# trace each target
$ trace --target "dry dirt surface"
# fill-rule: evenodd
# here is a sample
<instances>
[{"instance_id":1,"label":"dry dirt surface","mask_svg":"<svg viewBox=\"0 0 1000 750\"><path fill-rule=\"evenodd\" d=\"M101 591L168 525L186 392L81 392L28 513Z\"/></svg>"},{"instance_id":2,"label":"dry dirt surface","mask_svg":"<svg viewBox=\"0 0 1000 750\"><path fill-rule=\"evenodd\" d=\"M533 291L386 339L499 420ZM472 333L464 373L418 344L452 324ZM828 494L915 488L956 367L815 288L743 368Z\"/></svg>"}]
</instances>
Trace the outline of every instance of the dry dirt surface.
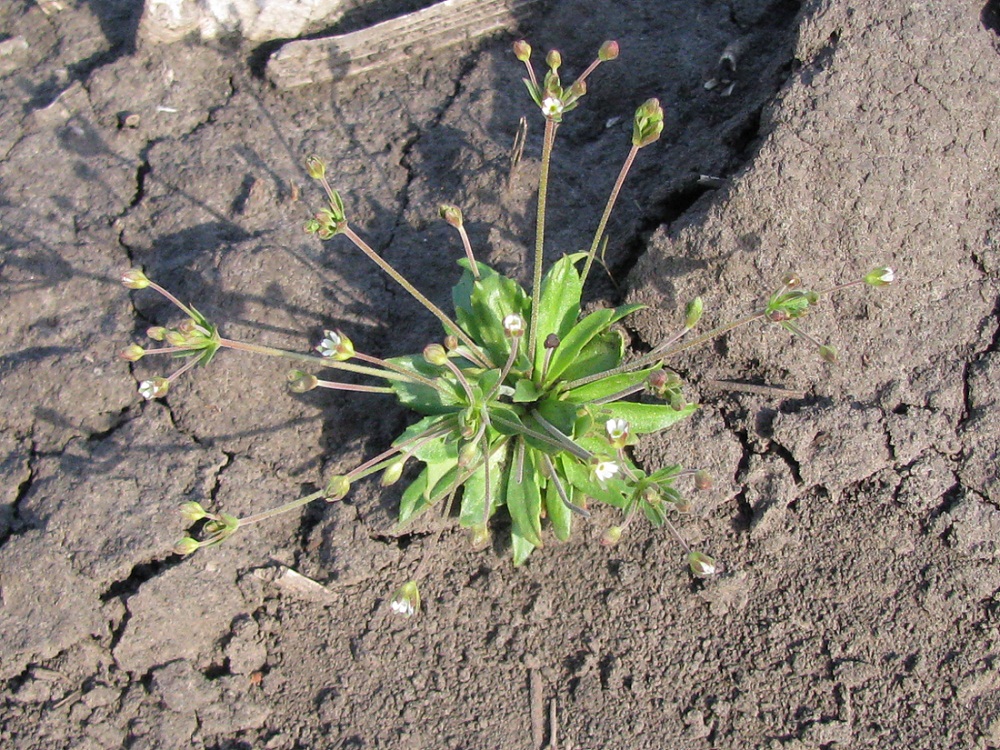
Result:
<instances>
[{"instance_id":1,"label":"dry dirt surface","mask_svg":"<svg viewBox=\"0 0 1000 750\"><path fill-rule=\"evenodd\" d=\"M657 95L668 113L664 138L641 154L612 223L608 259L620 287L601 281L592 302L640 301L650 306L628 322L634 348L655 345L695 293L706 300L706 326L747 312L790 270L820 288L888 263L900 281L886 290L851 289L827 301L807 325L842 353L838 365L823 364L812 347L762 323L737 330L676 363L703 407L689 423L643 444L640 459L706 467L718 481L679 522L682 533L725 564L722 576L695 582L668 534L636 524L614 549L597 544L614 515L601 512L568 543L551 543L516 570L503 543L477 554L459 529L446 531L423 577L424 612L406 621L389 611L389 594L412 573L430 539L425 527L393 532L399 489L361 483L344 502L292 513L183 560L170 547L185 530L175 508L188 499L241 514L289 500L384 449L411 416L377 395L288 394L283 363L223 353L210 367L187 375L162 402L142 402L135 385L167 364L115 359L153 323L177 322L168 305L116 283L121 270L136 264L217 321L228 335L307 351L325 327L341 327L363 352L406 354L441 336L435 321L344 241L318 242L300 229L323 198L302 167L308 153L325 156L359 232L433 299L446 307L461 246L435 213L442 199L461 204L480 256L524 280L541 130L505 36L452 48L368 78L281 92L266 79L267 47L137 44L135 2L65 0L0 6L0 680L0 746L7 748L538 748L923 748L1000 748L1000 559L998 281L1000 270L1000 4L995 0L657 0L552 0L518 30L539 50L561 49L566 71L579 71L606 37L621 41L621 59L596 71L586 98L561 129L553 169L550 258L586 247L627 148L633 107ZM334 33L361 27L420 4L392 3L346 16ZM530 119L525 159L509 178L510 147L522 113ZM323 584L318 591L280 584L280 564ZM787 387L800 395L728 389L716 381ZM724 50L734 50L735 72L719 69Z\"/></svg>"}]
</instances>

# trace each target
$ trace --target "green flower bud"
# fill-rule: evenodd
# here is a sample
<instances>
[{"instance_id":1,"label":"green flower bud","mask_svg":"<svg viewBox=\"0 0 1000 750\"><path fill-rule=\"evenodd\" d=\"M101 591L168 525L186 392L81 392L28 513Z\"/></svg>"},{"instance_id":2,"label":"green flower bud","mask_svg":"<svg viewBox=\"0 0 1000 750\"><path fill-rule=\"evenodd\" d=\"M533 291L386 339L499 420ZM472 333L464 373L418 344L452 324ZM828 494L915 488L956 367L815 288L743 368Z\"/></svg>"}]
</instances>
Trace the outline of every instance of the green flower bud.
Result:
<instances>
[{"instance_id":1,"label":"green flower bud","mask_svg":"<svg viewBox=\"0 0 1000 750\"><path fill-rule=\"evenodd\" d=\"M326 167L325 163L318 157L314 155L310 155L306 160L306 165L307 171L310 177L316 180L321 180L325 177Z\"/></svg>"},{"instance_id":2,"label":"green flower bud","mask_svg":"<svg viewBox=\"0 0 1000 750\"><path fill-rule=\"evenodd\" d=\"M163 341L167 333L167 328L160 326L153 326L148 328L146 332L147 337L155 341Z\"/></svg>"},{"instance_id":3,"label":"green flower bud","mask_svg":"<svg viewBox=\"0 0 1000 750\"><path fill-rule=\"evenodd\" d=\"M655 142L659 137L664 127L662 107L657 99L653 98L648 100L638 107L635 114L632 141L633 145L641 148Z\"/></svg>"},{"instance_id":4,"label":"green flower bud","mask_svg":"<svg viewBox=\"0 0 1000 750\"><path fill-rule=\"evenodd\" d=\"M325 499L327 503L338 501L347 495L351 486L350 480L344 475L336 475L330 479L326 487L325 494Z\"/></svg>"},{"instance_id":5,"label":"green flower bud","mask_svg":"<svg viewBox=\"0 0 1000 750\"><path fill-rule=\"evenodd\" d=\"M687 561L692 574L696 577L703 578L714 576L719 571L715 559L699 551L691 551L687 557Z\"/></svg>"},{"instance_id":6,"label":"green flower bud","mask_svg":"<svg viewBox=\"0 0 1000 750\"><path fill-rule=\"evenodd\" d=\"M387 487L393 485L400 479L405 463L405 457L392 463L383 471L380 482L382 487Z\"/></svg>"},{"instance_id":7,"label":"green flower bud","mask_svg":"<svg viewBox=\"0 0 1000 750\"><path fill-rule=\"evenodd\" d=\"M291 370L286 376L290 391L297 393L302 393L307 392L317 387L319 381L316 376L297 370Z\"/></svg>"},{"instance_id":8,"label":"green flower bud","mask_svg":"<svg viewBox=\"0 0 1000 750\"><path fill-rule=\"evenodd\" d=\"M603 533L600 540L600 545L608 547L616 545L620 540L622 533L622 528L619 526L612 526Z\"/></svg>"},{"instance_id":9,"label":"green flower bud","mask_svg":"<svg viewBox=\"0 0 1000 750\"><path fill-rule=\"evenodd\" d=\"M513 49L515 56L520 62L526 62L529 60L532 50L531 46L524 40L519 40L514 42Z\"/></svg>"},{"instance_id":10,"label":"green flower bud","mask_svg":"<svg viewBox=\"0 0 1000 750\"><path fill-rule=\"evenodd\" d=\"M132 289L143 289L148 287L151 283L141 269L129 269L122 274L120 278L121 283L126 287Z\"/></svg>"},{"instance_id":11,"label":"green flower bud","mask_svg":"<svg viewBox=\"0 0 1000 750\"><path fill-rule=\"evenodd\" d=\"M428 344L423 351L423 358L429 363L436 366L444 366L448 360L445 348L439 344Z\"/></svg>"},{"instance_id":12,"label":"green flower bud","mask_svg":"<svg viewBox=\"0 0 1000 750\"><path fill-rule=\"evenodd\" d=\"M895 281L895 275L893 269L889 267L880 267L874 269L864 276L863 280L866 284L877 287L888 285Z\"/></svg>"},{"instance_id":13,"label":"green flower bud","mask_svg":"<svg viewBox=\"0 0 1000 750\"><path fill-rule=\"evenodd\" d=\"M196 522L204 518L208 515L202 506L198 503L194 501L189 501L181 505L179 510L183 518L190 523Z\"/></svg>"},{"instance_id":14,"label":"green flower bud","mask_svg":"<svg viewBox=\"0 0 1000 750\"><path fill-rule=\"evenodd\" d=\"M463 468L469 466L475 461L479 454L479 445L475 442L468 442L460 449L458 457L458 466Z\"/></svg>"},{"instance_id":15,"label":"green flower bud","mask_svg":"<svg viewBox=\"0 0 1000 750\"><path fill-rule=\"evenodd\" d=\"M610 40L603 43L598 52L598 59L602 61L602 62L614 60L619 56L619 45L617 41Z\"/></svg>"},{"instance_id":16,"label":"green flower bud","mask_svg":"<svg viewBox=\"0 0 1000 750\"><path fill-rule=\"evenodd\" d=\"M146 350L142 347L133 343L119 353L119 358L129 361L134 362L139 360L146 354Z\"/></svg>"},{"instance_id":17,"label":"green flower bud","mask_svg":"<svg viewBox=\"0 0 1000 750\"><path fill-rule=\"evenodd\" d=\"M832 364L838 362L838 355L836 350L833 346L827 345L819 346L819 356L826 362Z\"/></svg>"},{"instance_id":18,"label":"green flower bud","mask_svg":"<svg viewBox=\"0 0 1000 750\"><path fill-rule=\"evenodd\" d=\"M398 589L391 599L390 606L393 611L406 617L411 617L418 613L420 608L420 593L416 582L411 580Z\"/></svg>"},{"instance_id":19,"label":"green flower bud","mask_svg":"<svg viewBox=\"0 0 1000 750\"><path fill-rule=\"evenodd\" d=\"M555 73L562 64L561 55L557 50L551 50L546 57L546 65Z\"/></svg>"},{"instance_id":20,"label":"green flower bud","mask_svg":"<svg viewBox=\"0 0 1000 750\"><path fill-rule=\"evenodd\" d=\"M444 339L444 346L448 352L452 352L459 348L459 341L457 336L449 334Z\"/></svg>"},{"instance_id":21,"label":"green flower bud","mask_svg":"<svg viewBox=\"0 0 1000 750\"><path fill-rule=\"evenodd\" d=\"M697 297L687 304L685 312L685 329L692 329L696 326L702 316L703 310L703 300L699 297Z\"/></svg>"},{"instance_id":22,"label":"green flower bud","mask_svg":"<svg viewBox=\"0 0 1000 750\"><path fill-rule=\"evenodd\" d=\"M201 545L201 543L190 537L184 537L175 543L173 547L174 554L185 556L195 552Z\"/></svg>"},{"instance_id":23,"label":"green flower bud","mask_svg":"<svg viewBox=\"0 0 1000 750\"><path fill-rule=\"evenodd\" d=\"M484 549L490 545L490 534L486 525L476 525L471 528L472 536L471 541L474 550L479 551Z\"/></svg>"},{"instance_id":24,"label":"green flower bud","mask_svg":"<svg viewBox=\"0 0 1000 750\"><path fill-rule=\"evenodd\" d=\"M710 474L704 470L697 470L694 475L694 482L696 490L703 491L712 489L714 482Z\"/></svg>"},{"instance_id":25,"label":"green flower bud","mask_svg":"<svg viewBox=\"0 0 1000 750\"><path fill-rule=\"evenodd\" d=\"M439 216L452 226L458 228L463 226L463 215L460 208L451 204L441 204L439 207Z\"/></svg>"}]
</instances>

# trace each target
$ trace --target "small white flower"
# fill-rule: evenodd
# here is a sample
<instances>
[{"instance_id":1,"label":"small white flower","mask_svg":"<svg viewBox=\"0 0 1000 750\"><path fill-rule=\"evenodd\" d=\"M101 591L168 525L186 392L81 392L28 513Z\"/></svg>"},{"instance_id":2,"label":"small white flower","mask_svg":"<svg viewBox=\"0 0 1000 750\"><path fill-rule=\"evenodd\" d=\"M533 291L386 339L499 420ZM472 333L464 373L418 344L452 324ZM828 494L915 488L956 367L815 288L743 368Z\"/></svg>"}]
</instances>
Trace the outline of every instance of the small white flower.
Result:
<instances>
[{"instance_id":1,"label":"small white flower","mask_svg":"<svg viewBox=\"0 0 1000 750\"><path fill-rule=\"evenodd\" d=\"M341 336L332 331L328 330L324 332L324 337L320 343L315 347L317 352L324 357L333 357L338 353L342 342Z\"/></svg>"},{"instance_id":2,"label":"small white flower","mask_svg":"<svg viewBox=\"0 0 1000 750\"><path fill-rule=\"evenodd\" d=\"M555 97L548 97L542 101L541 110L545 118L556 118L560 116L565 108L562 101Z\"/></svg>"},{"instance_id":3,"label":"small white flower","mask_svg":"<svg viewBox=\"0 0 1000 750\"><path fill-rule=\"evenodd\" d=\"M413 616L416 611L412 603L407 600L396 600L391 603L391 609L395 612L404 616L409 617Z\"/></svg>"},{"instance_id":4,"label":"small white flower","mask_svg":"<svg viewBox=\"0 0 1000 750\"><path fill-rule=\"evenodd\" d=\"M627 437L629 430L629 424L626 420L619 418L612 418L607 420L606 425L606 429L609 439L613 442L622 441Z\"/></svg>"},{"instance_id":5,"label":"small white flower","mask_svg":"<svg viewBox=\"0 0 1000 750\"><path fill-rule=\"evenodd\" d=\"M152 400L164 396L169 388L169 381L161 377L143 381L139 385L139 393L145 400Z\"/></svg>"},{"instance_id":6,"label":"small white flower","mask_svg":"<svg viewBox=\"0 0 1000 750\"><path fill-rule=\"evenodd\" d=\"M502 321L503 326L507 335L511 337L515 337L522 336L524 332L525 321L519 314L508 314Z\"/></svg>"},{"instance_id":7,"label":"small white flower","mask_svg":"<svg viewBox=\"0 0 1000 750\"><path fill-rule=\"evenodd\" d=\"M594 468L594 474L597 479L602 482L613 478L619 471L619 466L615 463L611 461L599 461Z\"/></svg>"},{"instance_id":8,"label":"small white flower","mask_svg":"<svg viewBox=\"0 0 1000 750\"><path fill-rule=\"evenodd\" d=\"M895 281L895 274L893 269L889 267L880 267L874 269L864 276L863 280L867 284L875 287L879 287L891 284Z\"/></svg>"},{"instance_id":9,"label":"small white flower","mask_svg":"<svg viewBox=\"0 0 1000 750\"><path fill-rule=\"evenodd\" d=\"M894 272L891 267L886 267L883 271L880 278L882 282L887 284L892 283L895 279Z\"/></svg>"}]
</instances>

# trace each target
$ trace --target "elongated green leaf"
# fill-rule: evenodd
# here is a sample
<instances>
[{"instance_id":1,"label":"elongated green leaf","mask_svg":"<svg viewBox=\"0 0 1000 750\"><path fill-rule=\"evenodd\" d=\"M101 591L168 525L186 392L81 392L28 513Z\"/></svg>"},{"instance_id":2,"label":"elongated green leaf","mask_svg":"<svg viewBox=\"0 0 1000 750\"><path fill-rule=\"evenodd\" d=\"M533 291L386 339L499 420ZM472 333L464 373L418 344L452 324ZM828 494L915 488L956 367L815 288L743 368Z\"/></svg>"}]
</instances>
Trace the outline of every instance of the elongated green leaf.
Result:
<instances>
[{"instance_id":1,"label":"elongated green leaf","mask_svg":"<svg viewBox=\"0 0 1000 750\"><path fill-rule=\"evenodd\" d=\"M634 435L647 434L664 430L690 416L697 408L697 404L688 404L680 410L675 410L671 406L663 404L647 404L627 402L616 402L600 406L601 414L606 414L610 417L624 419L629 422L630 432Z\"/></svg>"},{"instance_id":2,"label":"elongated green leaf","mask_svg":"<svg viewBox=\"0 0 1000 750\"><path fill-rule=\"evenodd\" d=\"M622 373L604 378L568 391L565 396L565 400L580 403L591 402L598 399L606 398L643 383L652 372L659 370L661 366L657 366L632 372Z\"/></svg>"},{"instance_id":3,"label":"elongated green leaf","mask_svg":"<svg viewBox=\"0 0 1000 750\"><path fill-rule=\"evenodd\" d=\"M596 336L607 328L614 315L614 310L608 309L604 309L593 312L573 327L562 340L551 358L544 384L549 385L561 376L564 371L575 361L584 347Z\"/></svg>"},{"instance_id":4,"label":"elongated green leaf","mask_svg":"<svg viewBox=\"0 0 1000 750\"><path fill-rule=\"evenodd\" d=\"M400 506L397 529L401 528L423 512L430 504L426 497L427 483L427 473L426 468L410 484L406 489L403 494Z\"/></svg>"},{"instance_id":5,"label":"elongated green leaf","mask_svg":"<svg viewBox=\"0 0 1000 750\"><path fill-rule=\"evenodd\" d=\"M571 534L573 513L570 509L562 500L556 488L554 481L550 479L547 483L545 491L545 505L548 518L556 538L562 541L568 540ZM564 485L564 489L570 497L572 503L573 486Z\"/></svg>"},{"instance_id":6,"label":"elongated green leaf","mask_svg":"<svg viewBox=\"0 0 1000 750\"><path fill-rule=\"evenodd\" d=\"M546 274L542 282L539 309L532 313L537 316L537 339L534 356L534 368L540 372L545 358L546 350L544 346L545 338L552 333L558 336L560 340L566 336L573 326L580 314L580 301L583 285L575 264L587 255L584 252L565 256L555 262Z\"/></svg>"},{"instance_id":7,"label":"elongated green leaf","mask_svg":"<svg viewBox=\"0 0 1000 750\"><path fill-rule=\"evenodd\" d=\"M451 387L444 388L444 392L418 382L406 382L393 380L388 383L402 404L421 414L437 415L452 413L461 409L461 402ZM447 380L440 377L441 371L425 361L422 355L405 355L388 360L395 364L430 379L440 380L443 384L447 384Z\"/></svg>"},{"instance_id":8,"label":"elongated green leaf","mask_svg":"<svg viewBox=\"0 0 1000 750\"><path fill-rule=\"evenodd\" d=\"M521 481L518 481L516 462L510 461L507 473L506 504L512 520L514 532L536 547L542 546L540 517L541 507L541 496L536 477L536 470L531 455L532 451L526 451Z\"/></svg>"},{"instance_id":9,"label":"elongated green leaf","mask_svg":"<svg viewBox=\"0 0 1000 750\"><path fill-rule=\"evenodd\" d=\"M530 403L538 400L542 395L533 381L523 378L517 381L512 399L516 403Z\"/></svg>"},{"instance_id":10,"label":"elongated green leaf","mask_svg":"<svg viewBox=\"0 0 1000 750\"><path fill-rule=\"evenodd\" d=\"M443 437L425 443L414 451L414 455L426 464L427 486L424 493L429 500L436 494L446 491L457 475L458 448L458 442L448 442Z\"/></svg>"},{"instance_id":11,"label":"elongated green leaf","mask_svg":"<svg viewBox=\"0 0 1000 750\"><path fill-rule=\"evenodd\" d=\"M624 339L618 331L611 330L601 333L591 339L574 360L562 373L562 380L570 381L596 373L609 371L620 365L624 355Z\"/></svg>"},{"instance_id":12,"label":"elongated green leaf","mask_svg":"<svg viewBox=\"0 0 1000 750\"><path fill-rule=\"evenodd\" d=\"M484 516L484 508L486 492L485 471L485 463L476 469L464 485L460 513L460 526L470 528L482 524ZM508 447L504 446L493 450L490 466L490 490L491 502L490 517L505 501L503 480L504 476L503 466L507 457Z\"/></svg>"},{"instance_id":13,"label":"elongated green leaf","mask_svg":"<svg viewBox=\"0 0 1000 750\"><path fill-rule=\"evenodd\" d=\"M429 416L423 418L406 428L393 442L393 446L398 446L410 440L416 439L420 436L433 431L449 423L454 424L454 419L450 419L446 416Z\"/></svg>"}]
</instances>

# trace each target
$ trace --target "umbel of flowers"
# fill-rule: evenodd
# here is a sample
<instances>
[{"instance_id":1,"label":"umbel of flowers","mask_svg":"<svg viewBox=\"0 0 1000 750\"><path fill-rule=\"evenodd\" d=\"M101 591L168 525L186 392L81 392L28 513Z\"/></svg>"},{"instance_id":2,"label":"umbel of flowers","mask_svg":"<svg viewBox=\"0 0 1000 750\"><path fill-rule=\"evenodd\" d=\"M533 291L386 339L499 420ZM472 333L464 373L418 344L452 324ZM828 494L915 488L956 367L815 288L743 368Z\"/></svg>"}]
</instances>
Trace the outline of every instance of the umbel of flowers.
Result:
<instances>
[{"instance_id":1,"label":"umbel of flowers","mask_svg":"<svg viewBox=\"0 0 1000 750\"><path fill-rule=\"evenodd\" d=\"M440 206L440 216L457 230L466 255L458 261L463 270L452 292L453 315L446 314L389 264L351 227L343 200L329 182L325 163L315 156L306 160L307 171L325 189L327 205L307 223L306 231L325 241L343 236L440 320L444 335L419 352L385 359L357 351L344 331L326 331L314 354L303 354L225 338L205 317L132 268L121 281L131 289L152 288L172 302L185 317L175 328L153 327L147 335L166 346L148 350L133 344L122 355L133 362L151 353L171 354L187 360L173 375L143 380L138 389L146 399L162 398L180 375L197 364L207 365L221 348L282 357L298 363L287 378L294 393L323 388L386 394L420 416L387 449L346 473L331 477L324 488L276 508L241 518L186 502L181 513L198 530L176 544L182 555L224 541L241 527L320 499L331 502L343 499L357 481L378 473L384 486L408 478L399 509L400 528L435 507L447 516L457 501L458 520L477 549L490 545L492 517L500 511L509 517L511 555L518 566L551 538L568 540L577 519L587 519L594 501L618 509L621 519L602 533L601 544L614 545L638 516L669 529L682 545L692 575L712 576L720 569L709 555L690 548L671 523L670 516L690 509L682 489L687 485L704 490L712 485L706 472L673 465L647 470L632 459L630 449L641 436L665 430L690 415L697 406L685 400L680 379L666 364L677 353L756 320L778 324L815 344L823 359L834 361L835 350L809 336L799 324L825 293L803 289L797 277L791 274L760 308L740 319L694 337L704 307L699 297L689 302L675 331L646 354L626 357L624 338L614 325L641 307L632 304L581 314L581 294L599 249L606 241L607 222L637 152L660 137L664 115L657 99L646 100L635 112L630 147L587 252L567 254L543 270L549 166L559 124L586 94L588 77L602 63L618 57L618 44L606 41L593 62L566 88L561 82L559 52L549 52L541 82L531 65L531 46L522 40L514 44L515 55L527 68L524 83L544 122L530 291L475 258L458 206ZM416 574L391 598L392 609L408 616L420 610ZM826 291L838 291L862 283L877 287L894 281L891 269L878 267L862 278ZM361 385L318 377L322 370L370 375L377 384Z\"/></svg>"}]
</instances>

